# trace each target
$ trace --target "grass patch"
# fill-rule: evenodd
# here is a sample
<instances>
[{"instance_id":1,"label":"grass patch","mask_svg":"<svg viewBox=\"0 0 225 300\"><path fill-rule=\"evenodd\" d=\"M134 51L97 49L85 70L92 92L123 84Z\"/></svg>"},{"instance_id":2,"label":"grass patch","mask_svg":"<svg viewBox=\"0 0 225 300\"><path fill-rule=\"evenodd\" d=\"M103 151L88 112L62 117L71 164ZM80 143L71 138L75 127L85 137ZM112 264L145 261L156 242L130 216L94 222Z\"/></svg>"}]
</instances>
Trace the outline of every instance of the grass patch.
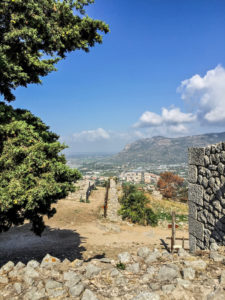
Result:
<instances>
[{"instance_id":1,"label":"grass patch","mask_svg":"<svg viewBox=\"0 0 225 300\"><path fill-rule=\"evenodd\" d=\"M147 196L150 201L149 205L157 216L159 220L164 220L171 221L172 219L171 213L174 211L176 214L176 221L179 222L187 222L188 220L188 204L179 202L172 200L166 199L158 200L154 199L151 195L148 194Z\"/></svg>"}]
</instances>

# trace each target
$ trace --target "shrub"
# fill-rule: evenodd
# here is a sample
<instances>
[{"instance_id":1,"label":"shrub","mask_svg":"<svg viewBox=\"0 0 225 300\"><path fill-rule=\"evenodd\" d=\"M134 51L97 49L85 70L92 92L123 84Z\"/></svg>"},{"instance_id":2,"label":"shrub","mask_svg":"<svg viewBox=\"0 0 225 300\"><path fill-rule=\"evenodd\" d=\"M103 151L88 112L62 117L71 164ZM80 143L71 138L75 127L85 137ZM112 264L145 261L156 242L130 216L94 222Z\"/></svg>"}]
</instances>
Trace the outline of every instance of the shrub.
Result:
<instances>
[{"instance_id":1,"label":"shrub","mask_svg":"<svg viewBox=\"0 0 225 300\"><path fill-rule=\"evenodd\" d=\"M147 207L147 205L149 201L142 191L137 191L136 187L133 185L124 185L123 188L124 194L120 201L121 203L121 209L119 210L119 214L121 215L123 219L127 219L134 223L137 223L143 225L150 225L155 226L158 224L158 220L157 215L153 212L151 208Z\"/></svg>"},{"instance_id":2,"label":"shrub","mask_svg":"<svg viewBox=\"0 0 225 300\"><path fill-rule=\"evenodd\" d=\"M116 265L117 269L124 270L126 269L126 267L124 263L119 263Z\"/></svg>"}]
</instances>

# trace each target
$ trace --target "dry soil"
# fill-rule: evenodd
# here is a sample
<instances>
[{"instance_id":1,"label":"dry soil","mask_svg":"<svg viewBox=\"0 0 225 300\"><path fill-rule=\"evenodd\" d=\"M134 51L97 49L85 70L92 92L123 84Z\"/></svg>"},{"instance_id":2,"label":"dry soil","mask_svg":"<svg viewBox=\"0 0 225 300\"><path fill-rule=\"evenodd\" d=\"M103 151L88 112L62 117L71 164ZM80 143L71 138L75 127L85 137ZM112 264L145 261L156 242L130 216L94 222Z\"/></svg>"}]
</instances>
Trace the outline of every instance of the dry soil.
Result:
<instances>
[{"instance_id":1,"label":"dry soil","mask_svg":"<svg viewBox=\"0 0 225 300\"><path fill-rule=\"evenodd\" d=\"M94 257L105 257L116 258L117 254L120 252L129 250L130 253L135 253L138 247L145 245L151 248L158 247L163 247L161 239L168 243L170 242L165 238L171 235L171 230L161 227L155 227L134 225L127 222L115 223L111 223L103 218L103 207L105 192L105 188L98 188L97 190L93 190L89 199L91 203L84 203L76 201L64 199L59 201L55 206L58 212L50 219L45 218L45 222L47 226L41 237L35 236L30 230L30 225L26 224L22 226L11 228L8 232L0 234L0 266L9 260L26 262L32 259L41 260L46 253L48 253L61 259L67 258L71 260L77 258L81 258L88 260ZM187 229L177 229L177 237L188 237Z\"/></svg>"}]
</instances>

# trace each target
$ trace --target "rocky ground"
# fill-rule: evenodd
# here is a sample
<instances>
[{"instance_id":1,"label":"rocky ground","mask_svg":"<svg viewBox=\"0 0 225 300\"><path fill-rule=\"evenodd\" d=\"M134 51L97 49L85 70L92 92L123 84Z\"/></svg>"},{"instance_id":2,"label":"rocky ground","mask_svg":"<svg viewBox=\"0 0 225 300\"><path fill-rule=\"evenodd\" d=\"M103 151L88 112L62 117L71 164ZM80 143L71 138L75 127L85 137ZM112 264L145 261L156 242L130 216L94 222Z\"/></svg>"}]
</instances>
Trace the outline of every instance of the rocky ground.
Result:
<instances>
[{"instance_id":1,"label":"rocky ground","mask_svg":"<svg viewBox=\"0 0 225 300\"><path fill-rule=\"evenodd\" d=\"M156 227L132 225L126 222L110 222L102 218L102 208L105 192L103 188L92 192L89 203L82 203L69 199L62 200L56 205L57 213L52 219L46 221L47 227L41 238L30 232L29 224L13 228L0 236L0 300L70 299L81 300L102 300L106 299L119 300L143 300L147 299L156 300L180 300L220 300L225 299L225 273L224 269L225 259L223 247L219 249L214 248L211 252L198 252L194 256L181 249L176 253L172 255L163 247L162 243L171 233L167 227L168 223ZM186 223L177 229L177 236L184 237L188 236Z\"/></svg>"},{"instance_id":2,"label":"rocky ground","mask_svg":"<svg viewBox=\"0 0 225 300\"><path fill-rule=\"evenodd\" d=\"M77 259L71 262L67 259L61 262L58 258L48 255L46 255L40 263L35 260L29 261L26 265L20 262L15 265L11 260L0 268L0 299L21 300L19 299L32 300L45 299L104 300L108 299L117 300L158 300L162 299L173 300L198 300L202 299L209 300L220 300L225 299L225 273L224 266L225 258L220 252L215 249L210 252L200 252L194 255L191 255L183 249L179 249L178 253L172 255L165 250L151 250L147 247L140 247L135 255L132 255L128 252L119 253L116 260L109 257L95 258L86 261Z\"/></svg>"}]
</instances>

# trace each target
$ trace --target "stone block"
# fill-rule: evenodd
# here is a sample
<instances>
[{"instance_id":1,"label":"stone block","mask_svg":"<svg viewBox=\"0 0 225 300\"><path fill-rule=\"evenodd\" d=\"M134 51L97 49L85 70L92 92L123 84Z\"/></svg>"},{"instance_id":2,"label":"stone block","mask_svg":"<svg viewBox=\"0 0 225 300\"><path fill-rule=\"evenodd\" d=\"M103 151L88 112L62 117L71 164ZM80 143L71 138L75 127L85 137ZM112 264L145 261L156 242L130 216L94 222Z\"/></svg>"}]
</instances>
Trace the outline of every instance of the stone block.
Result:
<instances>
[{"instance_id":1,"label":"stone block","mask_svg":"<svg viewBox=\"0 0 225 300\"><path fill-rule=\"evenodd\" d=\"M218 211L221 212L222 210L222 208L220 202L221 201L215 200L212 202L214 208Z\"/></svg>"},{"instance_id":2,"label":"stone block","mask_svg":"<svg viewBox=\"0 0 225 300\"><path fill-rule=\"evenodd\" d=\"M220 156L221 162L225 163L225 151L222 151Z\"/></svg>"},{"instance_id":3,"label":"stone block","mask_svg":"<svg viewBox=\"0 0 225 300\"><path fill-rule=\"evenodd\" d=\"M216 227L213 232L212 230L212 237L219 245L223 239L224 234L221 232L215 229L217 229Z\"/></svg>"},{"instance_id":4,"label":"stone block","mask_svg":"<svg viewBox=\"0 0 225 300\"><path fill-rule=\"evenodd\" d=\"M198 175L197 183L201 185L203 180L203 179L202 175Z\"/></svg>"},{"instance_id":5,"label":"stone block","mask_svg":"<svg viewBox=\"0 0 225 300\"><path fill-rule=\"evenodd\" d=\"M188 190L188 200L193 202L199 205L203 206L203 187L199 185L195 184L189 183Z\"/></svg>"},{"instance_id":6,"label":"stone block","mask_svg":"<svg viewBox=\"0 0 225 300\"><path fill-rule=\"evenodd\" d=\"M214 171L218 170L217 169L217 167L218 166L211 164L208 166L209 170Z\"/></svg>"},{"instance_id":7,"label":"stone block","mask_svg":"<svg viewBox=\"0 0 225 300\"><path fill-rule=\"evenodd\" d=\"M159 270L157 278L160 282L165 281L172 281L174 279L179 277L180 275L178 270L172 267L172 265L163 265Z\"/></svg>"},{"instance_id":8,"label":"stone block","mask_svg":"<svg viewBox=\"0 0 225 300\"><path fill-rule=\"evenodd\" d=\"M192 253L196 251L196 239L193 235L189 234L189 248L191 253L192 251Z\"/></svg>"},{"instance_id":9,"label":"stone block","mask_svg":"<svg viewBox=\"0 0 225 300\"><path fill-rule=\"evenodd\" d=\"M220 175L218 171L213 171L211 172L212 176L217 177Z\"/></svg>"},{"instance_id":10,"label":"stone block","mask_svg":"<svg viewBox=\"0 0 225 300\"><path fill-rule=\"evenodd\" d=\"M202 223L206 224L207 222L207 220L204 213L202 212L204 211L200 211L198 214L198 216L197 220Z\"/></svg>"},{"instance_id":11,"label":"stone block","mask_svg":"<svg viewBox=\"0 0 225 300\"><path fill-rule=\"evenodd\" d=\"M199 148L191 147L193 148L189 148L188 151L189 164L192 165L197 165L204 166L204 160L205 152L205 148Z\"/></svg>"},{"instance_id":12,"label":"stone block","mask_svg":"<svg viewBox=\"0 0 225 300\"><path fill-rule=\"evenodd\" d=\"M220 159L219 154L212 154L210 155L210 159L212 163L213 164L218 165L220 161Z\"/></svg>"},{"instance_id":13,"label":"stone block","mask_svg":"<svg viewBox=\"0 0 225 300\"><path fill-rule=\"evenodd\" d=\"M205 240L204 239L204 228L203 224L193 218L189 216L189 234L193 235L195 237L201 241Z\"/></svg>"},{"instance_id":14,"label":"stone block","mask_svg":"<svg viewBox=\"0 0 225 300\"><path fill-rule=\"evenodd\" d=\"M222 176L224 173L224 164L223 163L219 163L218 166L218 171Z\"/></svg>"},{"instance_id":15,"label":"stone block","mask_svg":"<svg viewBox=\"0 0 225 300\"><path fill-rule=\"evenodd\" d=\"M215 154L216 152L216 145L211 145L211 152L210 150L211 154Z\"/></svg>"},{"instance_id":16,"label":"stone block","mask_svg":"<svg viewBox=\"0 0 225 300\"><path fill-rule=\"evenodd\" d=\"M208 212L207 219L207 221L208 225L215 226L215 222L216 222L215 218L213 214Z\"/></svg>"},{"instance_id":17,"label":"stone block","mask_svg":"<svg viewBox=\"0 0 225 300\"><path fill-rule=\"evenodd\" d=\"M216 152L219 153L223 150L223 146L221 142L217 144L216 145Z\"/></svg>"},{"instance_id":18,"label":"stone block","mask_svg":"<svg viewBox=\"0 0 225 300\"><path fill-rule=\"evenodd\" d=\"M205 177L203 177L202 182L203 187L206 188L208 187L208 179Z\"/></svg>"},{"instance_id":19,"label":"stone block","mask_svg":"<svg viewBox=\"0 0 225 300\"><path fill-rule=\"evenodd\" d=\"M210 170L208 168L206 171L206 178L208 179L212 177L212 174Z\"/></svg>"},{"instance_id":20,"label":"stone block","mask_svg":"<svg viewBox=\"0 0 225 300\"><path fill-rule=\"evenodd\" d=\"M197 219L197 207L195 203L191 201L188 201L189 211L189 216L195 219Z\"/></svg>"},{"instance_id":21,"label":"stone block","mask_svg":"<svg viewBox=\"0 0 225 300\"><path fill-rule=\"evenodd\" d=\"M210 195L210 198L211 196L213 193L212 189L210 187L206 189L207 194ZM210 199L210 200L211 200L212 199Z\"/></svg>"},{"instance_id":22,"label":"stone block","mask_svg":"<svg viewBox=\"0 0 225 300\"><path fill-rule=\"evenodd\" d=\"M208 146L206 147L205 148L205 155L209 156L211 152L211 148L212 147Z\"/></svg>"},{"instance_id":23,"label":"stone block","mask_svg":"<svg viewBox=\"0 0 225 300\"><path fill-rule=\"evenodd\" d=\"M204 250L205 247L204 242L200 241L201 240L196 239L196 249Z\"/></svg>"},{"instance_id":24,"label":"stone block","mask_svg":"<svg viewBox=\"0 0 225 300\"><path fill-rule=\"evenodd\" d=\"M204 158L204 165L207 166L211 163L210 162L209 156L205 155Z\"/></svg>"},{"instance_id":25,"label":"stone block","mask_svg":"<svg viewBox=\"0 0 225 300\"><path fill-rule=\"evenodd\" d=\"M189 165L188 174L188 181L191 183L196 183L197 181L197 167L194 165Z\"/></svg>"},{"instance_id":26,"label":"stone block","mask_svg":"<svg viewBox=\"0 0 225 300\"><path fill-rule=\"evenodd\" d=\"M207 169L206 168L202 166L198 166L198 174L204 176L206 176Z\"/></svg>"}]
</instances>

